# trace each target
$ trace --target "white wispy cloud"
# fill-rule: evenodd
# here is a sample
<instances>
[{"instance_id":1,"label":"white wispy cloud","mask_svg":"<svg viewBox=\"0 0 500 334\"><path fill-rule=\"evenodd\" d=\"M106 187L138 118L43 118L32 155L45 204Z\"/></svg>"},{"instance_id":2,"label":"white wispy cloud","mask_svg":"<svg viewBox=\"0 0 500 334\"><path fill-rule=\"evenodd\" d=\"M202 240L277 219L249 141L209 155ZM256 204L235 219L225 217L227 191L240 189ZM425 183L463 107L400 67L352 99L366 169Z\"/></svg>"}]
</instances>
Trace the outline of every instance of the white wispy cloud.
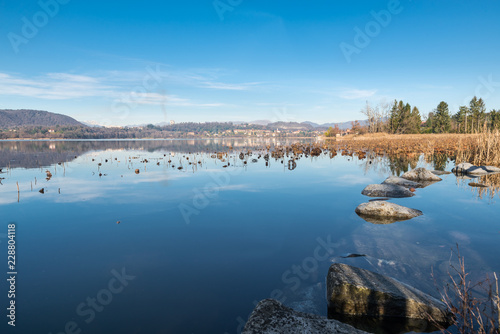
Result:
<instances>
[{"instance_id":1,"label":"white wispy cloud","mask_svg":"<svg viewBox=\"0 0 500 334\"><path fill-rule=\"evenodd\" d=\"M162 84L169 86L184 86L194 88L217 90L248 90L263 84L262 82L226 82L222 79L234 76L234 72L216 68L213 69L209 68L189 69L185 70L174 69L164 64L153 64L145 67L143 71L109 71L101 73L102 76L107 78L107 80L118 83L139 83L152 76Z\"/></svg>"},{"instance_id":2,"label":"white wispy cloud","mask_svg":"<svg viewBox=\"0 0 500 334\"><path fill-rule=\"evenodd\" d=\"M227 104L215 102L202 102L166 93L160 89L151 92L144 88L144 81L152 78L148 72L126 71L112 71L91 75L86 75L66 73L48 73L29 78L16 74L0 73L0 95L12 97L26 97L47 100L67 100L85 98L101 98L109 100L140 105L166 105L180 107L221 107ZM241 90L245 89L246 85L233 85L203 81L194 82L190 85L214 89L224 89ZM167 81L176 77L163 72L158 72L159 79L155 78L160 85L164 81L167 87Z\"/></svg>"},{"instance_id":3,"label":"white wispy cloud","mask_svg":"<svg viewBox=\"0 0 500 334\"><path fill-rule=\"evenodd\" d=\"M222 79L233 74L218 69L216 70L198 69L200 70L191 70L180 72L168 72L168 78L178 84L182 84L198 88L217 90L231 90L240 91L249 90L255 87L263 84L263 82L249 82L237 83L223 82Z\"/></svg>"},{"instance_id":4,"label":"white wispy cloud","mask_svg":"<svg viewBox=\"0 0 500 334\"><path fill-rule=\"evenodd\" d=\"M149 93L135 94L134 92L130 92L130 96L134 95L133 102L134 104L143 105L154 105L184 107L221 107L227 105L223 103L202 103L183 98L173 95L169 95L161 93ZM125 95L125 100L127 98Z\"/></svg>"},{"instance_id":5,"label":"white wispy cloud","mask_svg":"<svg viewBox=\"0 0 500 334\"><path fill-rule=\"evenodd\" d=\"M75 75L64 73L50 73L32 78L25 78L19 75L0 73L0 94L8 96L18 96L54 100L60 100L87 97L108 95L113 95L114 91L112 86L101 83L99 79L88 76L80 75Z\"/></svg>"}]
</instances>

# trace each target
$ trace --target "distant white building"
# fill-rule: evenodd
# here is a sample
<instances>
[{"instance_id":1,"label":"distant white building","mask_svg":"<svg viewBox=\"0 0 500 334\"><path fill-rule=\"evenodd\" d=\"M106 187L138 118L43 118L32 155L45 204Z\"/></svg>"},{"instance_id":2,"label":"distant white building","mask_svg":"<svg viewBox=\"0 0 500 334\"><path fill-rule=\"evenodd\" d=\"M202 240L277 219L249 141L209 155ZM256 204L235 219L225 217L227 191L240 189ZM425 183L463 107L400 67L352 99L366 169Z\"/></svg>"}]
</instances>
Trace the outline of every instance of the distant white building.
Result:
<instances>
[{"instance_id":1,"label":"distant white building","mask_svg":"<svg viewBox=\"0 0 500 334\"><path fill-rule=\"evenodd\" d=\"M170 120L170 125L174 125L175 123L175 121L174 120Z\"/></svg>"}]
</instances>

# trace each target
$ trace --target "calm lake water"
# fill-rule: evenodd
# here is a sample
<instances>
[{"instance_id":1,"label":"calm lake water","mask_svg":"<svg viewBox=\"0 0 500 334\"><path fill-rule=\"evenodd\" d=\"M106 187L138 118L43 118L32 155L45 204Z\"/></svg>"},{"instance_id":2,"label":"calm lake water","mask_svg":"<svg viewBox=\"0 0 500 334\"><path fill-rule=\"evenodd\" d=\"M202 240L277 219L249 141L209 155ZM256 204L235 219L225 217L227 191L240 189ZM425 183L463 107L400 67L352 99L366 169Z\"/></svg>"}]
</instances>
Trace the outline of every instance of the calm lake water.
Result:
<instances>
[{"instance_id":1,"label":"calm lake water","mask_svg":"<svg viewBox=\"0 0 500 334\"><path fill-rule=\"evenodd\" d=\"M390 200L396 203L423 211L424 215L408 221L379 225L363 221L353 210L370 199L360 194L365 185L382 182L387 176L409 170L408 161L382 157L360 160L355 157L337 155L301 158L294 170L289 170L287 161L270 159L267 167L261 148L282 141L233 140L176 140L172 141L110 141L0 142L0 166L3 170L0 188L0 254L7 263L7 223L16 223L16 328L9 327L4 314L1 333L68 333L79 330L84 333L238 333L258 300L273 297L298 310L327 315L325 279L331 262L342 262L394 277L433 295L437 295L431 276L431 267L438 281L446 279L451 250L458 243L468 269L477 277L500 270L500 197L480 193L453 175L442 175L443 181L416 191L416 197ZM422 157L415 157L411 167L435 168ZM225 162L211 157L215 152L228 151L228 146L234 147ZM7 285L3 279L0 301L5 313ZM439 166L451 171L454 163L440 160ZM342 258L348 253L367 254L365 258ZM249 149L254 153L241 160L238 154ZM53 176L47 181L46 169Z\"/></svg>"}]
</instances>

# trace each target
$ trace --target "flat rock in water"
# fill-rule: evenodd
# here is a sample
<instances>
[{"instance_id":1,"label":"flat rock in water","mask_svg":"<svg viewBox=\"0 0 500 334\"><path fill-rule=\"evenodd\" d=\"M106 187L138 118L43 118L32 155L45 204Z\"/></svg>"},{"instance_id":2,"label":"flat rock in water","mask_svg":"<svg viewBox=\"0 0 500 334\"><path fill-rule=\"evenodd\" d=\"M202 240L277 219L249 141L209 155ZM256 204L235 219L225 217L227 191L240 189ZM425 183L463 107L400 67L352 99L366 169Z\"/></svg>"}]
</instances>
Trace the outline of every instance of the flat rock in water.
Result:
<instances>
[{"instance_id":1,"label":"flat rock in water","mask_svg":"<svg viewBox=\"0 0 500 334\"><path fill-rule=\"evenodd\" d=\"M362 257L366 257L366 254L349 253L347 253L342 255L339 257L344 258L353 258Z\"/></svg>"},{"instance_id":2,"label":"flat rock in water","mask_svg":"<svg viewBox=\"0 0 500 334\"><path fill-rule=\"evenodd\" d=\"M469 183L468 185L472 187L476 187L487 188L488 186L488 185L477 183Z\"/></svg>"},{"instance_id":3,"label":"flat rock in water","mask_svg":"<svg viewBox=\"0 0 500 334\"><path fill-rule=\"evenodd\" d=\"M500 172L500 168L492 166L471 166L467 171L468 174L477 175L485 175L493 173L498 173Z\"/></svg>"},{"instance_id":4,"label":"flat rock in water","mask_svg":"<svg viewBox=\"0 0 500 334\"><path fill-rule=\"evenodd\" d=\"M493 173L500 173L500 168L495 166L476 166L469 163L461 163L457 165L456 166L456 167L452 169L452 172L459 174L484 175L485 175Z\"/></svg>"},{"instance_id":5,"label":"flat rock in water","mask_svg":"<svg viewBox=\"0 0 500 334\"><path fill-rule=\"evenodd\" d=\"M368 334L367 332L356 329L351 326L332 319L329 319L315 315L299 312L285 306L273 299L267 299L259 302L250 316L244 328L242 334L299 334L306 333L357 334Z\"/></svg>"},{"instance_id":6,"label":"flat rock in water","mask_svg":"<svg viewBox=\"0 0 500 334\"><path fill-rule=\"evenodd\" d=\"M466 172L467 174L476 175L486 175L490 173L484 167L478 166L471 166Z\"/></svg>"},{"instance_id":7,"label":"flat rock in water","mask_svg":"<svg viewBox=\"0 0 500 334\"><path fill-rule=\"evenodd\" d=\"M387 201L391 199L387 197L383 197L385 198L376 198L368 200L371 202L378 201Z\"/></svg>"},{"instance_id":8,"label":"flat rock in water","mask_svg":"<svg viewBox=\"0 0 500 334\"><path fill-rule=\"evenodd\" d=\"M433 173L435 175L447 175L452 174L451 172L447 171L434 170L430 172Z\"/></svg>"},{"instance_id":9,"label":"flat rock in water","mask_svg":"<svg viewBox=\"0 0 500 334\"><path fill-rule=\"evenodd\" d=\"M484 166L484 167L488 172L495 173L500 173L500 167L492 166Z\"/></svg>"},{"instance_id":10,"label":"flat rock in water","mask_svg":"<svg viewBox=\"0 0 500 334\"><path fill-rule=\"evenodd\" d=\"M417 181L441 181L442 179L437 176L424 168L417 168L403 174L401 177L408 180Z\"/></svg>"},{"instance_id":11,"label":"flat rock in water","mask_svg":"<svg viewBox=\"0 0 500 334\"><path fill-rule=\"evenodd\" d=\"M449 323L449 316L443 303L417 289L389 277L366 270L343 264L336 263L331 265L327 278L327 297L329 314L359 315L379 317L397 317L426 320L430 314L436 322Z\"/></svg>"},{"instance_id":12,"label":"flat rock in water","mask_svg":"<svg viewBox=\"0 0 500 334\"><path fill-rule=\"evenodd\" d=\"M425 188L429 186L438 182L440 181L420 181L419 183L421 184L423 188Z\"/></svg>"},{"instance_id":13,"label":"flat rock in water","mask_svg":"<svg viewBox=\"0 0 500 334\"><path fill-rule=\"evenodd\" d=\"M405 207L394 203L389 202L375 201L376 202L361 203L354 211L359 215L369 216L374 217L384 217L404 220L413 218L422 215L422 211Z\"/></svg>"},{"instance_id":14,"label":"flat rock in water","mask_svg":"<svg viewBox=\"0 0 500 334\"><path fill-rule=\"evenodd\" d=\"M422 188L423 186L422 184L403 178L395 176L389 176L387 179L382 182L382 184L392 184L402 186L406 188Z\"/></svg>"},{"instance_id":15,"label":"flat rock in water","mask_svg":"<svg viewBox=\"0 0 500 334\"><path fill-rule=\"evenodd\" d=\"M402 186L390 184L372 184L367 186L366 186L362 192L362 194L367 196L374 197L387 197L396 198L411 197L416 195L410 191L406 188Z\"/></svg>"}]
</instances>

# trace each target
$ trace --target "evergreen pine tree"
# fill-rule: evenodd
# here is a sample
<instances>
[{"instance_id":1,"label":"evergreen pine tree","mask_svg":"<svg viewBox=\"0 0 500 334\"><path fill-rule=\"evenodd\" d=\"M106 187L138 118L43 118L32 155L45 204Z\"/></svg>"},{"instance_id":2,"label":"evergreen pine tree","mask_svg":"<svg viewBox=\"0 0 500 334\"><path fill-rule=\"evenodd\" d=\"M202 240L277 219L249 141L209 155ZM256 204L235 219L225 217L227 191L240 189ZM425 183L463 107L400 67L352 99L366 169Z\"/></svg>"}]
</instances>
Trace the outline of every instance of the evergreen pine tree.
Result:
<instances>
[{"instance_id":1,"label":"evergreen pine tree","mask_svg":"<svg viewBox=\"0 0 500 334\"><path fill-rule=\"evenodd\" d=\"M442 101L438 106L435 111L435 114L433 122L433 127L432 129L434 133L442 133L449 132L451 127L451 118L449 112L448 104L446 102Z\"/></svg>"}]
</instances>

